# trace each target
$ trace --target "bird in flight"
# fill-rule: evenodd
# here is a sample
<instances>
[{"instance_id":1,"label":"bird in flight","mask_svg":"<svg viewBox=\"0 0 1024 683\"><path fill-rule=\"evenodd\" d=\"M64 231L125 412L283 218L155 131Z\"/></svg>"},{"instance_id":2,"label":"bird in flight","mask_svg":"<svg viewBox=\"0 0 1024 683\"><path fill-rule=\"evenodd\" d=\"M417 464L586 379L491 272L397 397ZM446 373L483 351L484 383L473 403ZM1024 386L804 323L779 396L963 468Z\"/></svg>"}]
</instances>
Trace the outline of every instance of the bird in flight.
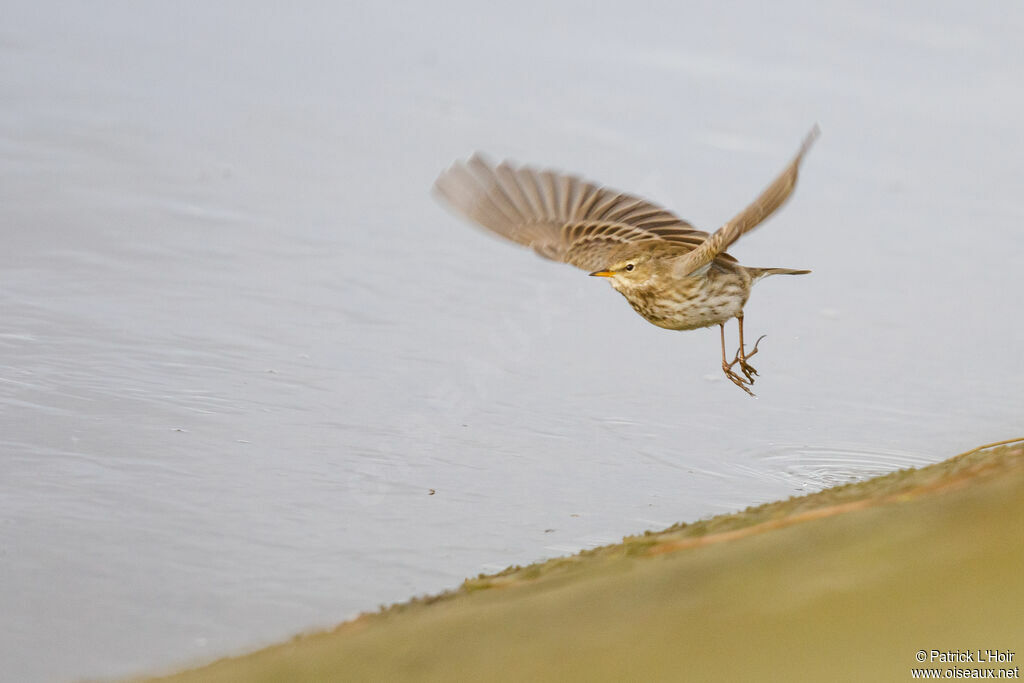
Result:
<instances>
[{"instance_id":1,"label":"bird in flight","mask_svg":"<svg viewBox=\"0 0 1024 683\"><path fill-rule=\"evenodd\" d=\"M743 311L753 284L765 276L807 274L810 270L746 267L725 251L737 239L763 222L789 198L796 184L800 163L820 132L816 125L805 139L794 159L751 204L709 236L655 203L566 174L503 162L495 165L479 154L455 163L438 177L433 189L457 213L507 239L529 247L545 258L570 264L608 280L639 314L654 325L671 330L688 330L719 325L723 373L749 395L758 372L750 363L763 336L747 351L744 344ZM739 328L739 349L729 361L725 349L725 323L736 317Z\"/></svg>"}]
</instances>

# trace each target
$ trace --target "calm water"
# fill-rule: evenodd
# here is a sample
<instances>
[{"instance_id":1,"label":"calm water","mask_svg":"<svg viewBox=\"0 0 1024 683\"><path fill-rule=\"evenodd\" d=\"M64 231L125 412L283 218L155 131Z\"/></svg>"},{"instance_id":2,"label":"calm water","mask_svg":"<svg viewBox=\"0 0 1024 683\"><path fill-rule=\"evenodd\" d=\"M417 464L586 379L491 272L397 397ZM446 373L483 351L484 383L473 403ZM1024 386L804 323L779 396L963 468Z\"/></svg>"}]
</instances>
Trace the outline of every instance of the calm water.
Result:
<instances>
[{"instance_id":1,"label":"calm water","mask_svg":"<svg viewBox=\"0 0 1024 683\"><path fill-rule=\"evenodd\" d=\"M454 586L467 576L618 540L620 536L944 457L982 442L1022 435L1024 373L1022 139L1018 113L1024 106L1024 8L854 2L811 13L799 2L744 9L716 3L652 5L638 15L589 3L362 7L309 4L287 12L240 1L178 7L131 3L56 4L7 1L0 30L0 487L0 660L10 681L45 681L159 670L257 646L394 601ZM438 171L474 150L570 170L658 200L711 230L751 199L779 170L816 120L824 131L790 205L732 251L747 265L813 268L806 278L774 278L759 285L746 310L751 334L764 333L755 401L722 379L716 330L672 334L646 324L605 283L488 238L443 211L428 194Z\"/></svg>"}]
</instances>

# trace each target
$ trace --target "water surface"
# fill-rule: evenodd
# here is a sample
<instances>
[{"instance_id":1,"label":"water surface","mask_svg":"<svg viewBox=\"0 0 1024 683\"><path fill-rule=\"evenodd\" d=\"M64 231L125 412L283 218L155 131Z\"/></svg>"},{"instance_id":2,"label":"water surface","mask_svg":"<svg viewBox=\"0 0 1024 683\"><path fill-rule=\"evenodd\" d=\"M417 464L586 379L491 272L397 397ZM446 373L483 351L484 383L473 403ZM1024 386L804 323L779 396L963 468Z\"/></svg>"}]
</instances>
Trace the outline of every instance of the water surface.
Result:
<instances>
[{"instance_id":1,"label":"water surface","mask_svg":"<svg viewBox=\"0 0 1024 683\"><path fill-rule=\"evenodd\" d=\"M252 647L392 602L454 586L464 577L616 540L625 535L945 457L979 443L1020 435L1024 386L1020 158L1024 10L852 3L814 11L786 2L761 11L712 3L652 6L628 15L617 5L339 7L310 3L289 11L236 1L180 8L109 2L84 5L8 2L0 36L0 484L0 658L13 681L59 680L161 669ZM716 329L674 334L646 324L607 284L487 237L445 212L427 192L440 169L475 150L569 170L655 199L711 230L755 196L783 165L814 121L824 130L787 208L731 251L749 266L812 267L814 275L759 283L746 310L751 334L764 334L754 401L722 378Z\"/></svg>"}]
</instances>

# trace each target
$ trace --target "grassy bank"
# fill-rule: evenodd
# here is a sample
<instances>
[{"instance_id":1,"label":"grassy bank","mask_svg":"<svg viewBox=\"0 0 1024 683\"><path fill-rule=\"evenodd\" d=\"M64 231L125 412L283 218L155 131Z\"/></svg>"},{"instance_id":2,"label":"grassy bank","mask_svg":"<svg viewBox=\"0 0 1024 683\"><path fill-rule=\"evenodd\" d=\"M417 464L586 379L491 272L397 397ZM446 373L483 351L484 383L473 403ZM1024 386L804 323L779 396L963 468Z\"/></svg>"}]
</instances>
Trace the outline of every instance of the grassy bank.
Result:
<instances>
[{"instance_id":1,"label":"grassy bank","mask_svg":"<svg viewBox=\"0 0 1024 683\"><path fill-rule=\"evenodd\" d=\"M1017 652L1012 663L957 665L1013 668L1024 654L1024 445L962 455L924 469L910 470L627 539L623 543L467 581L456 591L363 616L334 629L167 678L174 681L466 680L910 680L918 650L995 650Z\"/></svg>"}]
</instances>

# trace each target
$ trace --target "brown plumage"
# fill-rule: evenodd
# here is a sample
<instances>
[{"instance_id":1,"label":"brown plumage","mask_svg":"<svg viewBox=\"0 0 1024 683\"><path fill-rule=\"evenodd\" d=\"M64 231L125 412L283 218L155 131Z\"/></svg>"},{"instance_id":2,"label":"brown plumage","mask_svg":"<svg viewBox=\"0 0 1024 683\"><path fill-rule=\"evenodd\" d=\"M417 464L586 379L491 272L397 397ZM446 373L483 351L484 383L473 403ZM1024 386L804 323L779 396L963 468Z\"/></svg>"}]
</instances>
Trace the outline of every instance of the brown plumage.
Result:
<instances>
[{"instance_id":1,"label":"brown plumage","mask_svg":"<svg viewBox=\"0 0 1024 683\"><path fill-rule=\"evenodd\" d=\"M803 274L811 271L780 268L755 268L742 266L724 250L775 212L787 200L795 187L800 163L819 132L816 126L804 141L796 157L751 204L711 235L695 228L668 211L641 198L605 188L570 175L515 166L505 161L495 166L479 155L455 164L438 177L434 190L457 212L497 234L531 248L545 258L565 262L607 278L638 313L654 325L681 331L719 324L721 330L723 371L733 382L752 395L749 388L757 372L747 361L758 349L746 353L743 342L743 309L755 281L773 274ZM724 323L735 316L739 323L740 346L732 362L725 358ZM731 369L738 363L742 377Z\"/></svg>"}]
</instances>

